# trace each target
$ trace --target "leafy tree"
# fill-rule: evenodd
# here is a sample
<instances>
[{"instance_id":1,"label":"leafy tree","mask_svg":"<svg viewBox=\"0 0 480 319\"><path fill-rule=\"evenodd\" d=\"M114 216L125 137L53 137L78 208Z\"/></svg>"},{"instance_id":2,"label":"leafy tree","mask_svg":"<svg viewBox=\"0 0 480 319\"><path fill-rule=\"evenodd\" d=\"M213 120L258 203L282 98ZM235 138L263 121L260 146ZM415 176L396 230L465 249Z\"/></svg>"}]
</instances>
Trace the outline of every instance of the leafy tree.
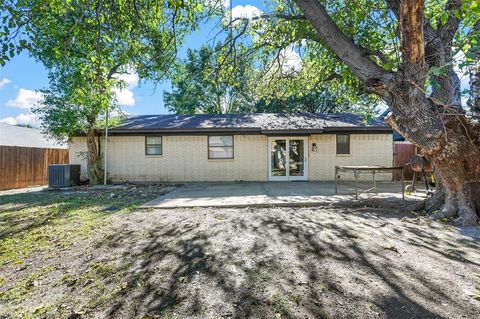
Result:
<instances>
[{"instance_id":1,"label":"leafy tree","mask_svg":"<svg viewBox=\"0 0 480 319\"><path fill-rule=\"evenodd\" d=\"M241 46L232 53L227 54L223 46L219 44L214 48L203 46L198 50L189 50L186 59L177 65L173 74L172 80L173 92L164 92L164 101L169 110L181 114L203 113L218 114L252 111L255 101L249 88L249 76L253 71L251 58L245 58L245 48Z\"/></svg>"},{"instance_id":2,"label":"leafy tree","mask_svg":"<svg viewBox=\"0 0 480 319\"><path fill-rule=\"evenodd\" d=\"M232 113L255 112L308 112L315 113L338 112L355 112L370 115L374 110L377 98L363 92L361 87L353 87L344 83L339 75L328 79L322 78L324 74L323 69L316 61L304 60L300 70L293 70L282 65L282 61L268 61L263 66L256 57L256 53L242 43L230 48L227 43L217 44L215 48L203 46L198 50L189 50L186 59L176 66L172 79L173 92L164 92L164 101L171 112L187 114L196 113Z\"/></svg>"},{"instance_id":3,"label":"leafy tree","mask_svg":"<svg viewBox=\"0 0 480 319\"><path fill-rule=\"evenodd\" d=\"M456 48L462 47L466 34L480 18L480 7L478 1L460 0L433 1L411 0L391 0L341 1L294 0L322 45L336 55L363 84L368 91L377 94L389 107L393 114L386 120L390 125L419 147L434 164L443 182L443 198L438 197L435 205L443 203L435 217L459 216L462 225L476 225L480 214L480 127L465 116L461 109L459 80L454 70Z\"/></svg>"},{"instance_id":4,"label":"leafy tree","mask_svg":"<svg viewBox=\"0 0 480 319\"><path fill-rule=\"evenodd\" d=\"M274 70L270 69L266 75L261 73L254 79L251 87L254 91L254 95L259 98L259 105L257 105L257 111L273 112L284 112L291 113L296 112L319 113L330 113L351 112L361 114L367 117L373 116L378 99L371 95L363 91L362 87L346 83L340 75L332 73L326 77L324 68L317 61L307 58L302 61L301 69L296 71L290 70L282 70L282 66L276 67L280 70Z\"/></svg>"},{"instance_id":5,"label":"leafy tree","mask_svg":"<svg viewBox=\"0 0 480 319\"><path fill-rule=\"evenodd\" d=\"M50 89L46 91L45 102L34 111L42 118L44 130L57 138L64 139L79 131L86 133L88 153L87 160L91 184L101 181L102 169L99 156L100 148L97 132L101 125L102 115L109 111L118 111L112 89L126 85L117 74L134 71L143 79L159 80L165 75L176 56L177 45L181 42L183 36L194 28L202 10L200 3L195 0L165 0L155 1L139 0L135 1L121 0L116 1L98 0L94 1L80 0L63 1L59 0L33 0L29 1L5 1L0 4L0 10L6 14L1 17L5 25L1 35L2 45L1 64L23 49L27 49L36 59L44 64L49 71Z\"/></svg>"},{"instance_id":6,"label":"leafy tree","mask_svg":"<svg viewBox=\"0 0 480 319\"><path fill-rule=\"evenodd\" d=\"M437 212L432 216L440 218L457 216L463 225L476 225L480 214L480 126L466 115L461 104L460 80L454 68L458 66L464 73L471 74L472 86L470 104L474 108L478 94L478 58L479 46L478 25L480 17L480 3L476 0L373 0L351 1L319 0L272 0L268 11L254 17L234 19L227 27L233 27L236 35L230 38L231 46L243 36L253 43L252 48L259 51L266 62L277 58L280 51L293 47L301 47L305 52L306 60L319 63L317 77L327 86L330 79L351 88L363 87L361 91L374 94L388 105L392 113L387 119L389 124L417 146L434 164L443 188L428 204L428 209ZM463 55L463 61L457 61L457 57Z\"/></svg>"}]
</instances>

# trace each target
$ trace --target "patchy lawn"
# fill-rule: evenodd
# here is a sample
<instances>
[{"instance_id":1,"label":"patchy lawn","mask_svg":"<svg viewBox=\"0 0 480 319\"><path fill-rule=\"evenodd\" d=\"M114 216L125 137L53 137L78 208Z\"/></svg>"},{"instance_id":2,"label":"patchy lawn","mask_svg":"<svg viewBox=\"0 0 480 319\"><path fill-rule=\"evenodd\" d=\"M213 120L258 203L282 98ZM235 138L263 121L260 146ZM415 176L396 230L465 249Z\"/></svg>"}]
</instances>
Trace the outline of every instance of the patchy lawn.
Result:
<instances>
[{"instance_id":1,"label":"patchy lawn","mask_svg":"<svg viewBox=\"0 0 480 319\"><path fill-rule=\"evenodd\" d=\"M480 246L477 228L463 234L452 226L430 221L421 216L376 208L298 208L194 209L134 211L135 207L162 192L160 188L137 187L106 191L14 195L0 196L0 266L0 317L121 318L247 318L477 318L480 311Z\"/></svg>"},{"instance_id":2,"label":"patchy lawn","mask_svg":"<svg viewBox=\"0 0 480 319\"><path fill-rule=\"evenodd\" d=\"M43 280L63 267L64 263L63 256L69 251L83 246L85 252L91 248L83 245L89 244L88 239L101 229L105 229L113 215L122 215L131 211L141 204L158 196L171 188L158 185L145 186L139 185L121 186L106 189L101 187L95 188L84 187L73 191L60 191L30 192L26 193L1 195L0 200L0 317L8 314L12 317L27 315L35 315L39 317L43 314L56 309L49 305L40 304L32 308L23 304L31 302L30 297L31 293L49 288L39 284ZM67 272L62 280L66 280L68 276Z\"/></svg>"}]
</instances>

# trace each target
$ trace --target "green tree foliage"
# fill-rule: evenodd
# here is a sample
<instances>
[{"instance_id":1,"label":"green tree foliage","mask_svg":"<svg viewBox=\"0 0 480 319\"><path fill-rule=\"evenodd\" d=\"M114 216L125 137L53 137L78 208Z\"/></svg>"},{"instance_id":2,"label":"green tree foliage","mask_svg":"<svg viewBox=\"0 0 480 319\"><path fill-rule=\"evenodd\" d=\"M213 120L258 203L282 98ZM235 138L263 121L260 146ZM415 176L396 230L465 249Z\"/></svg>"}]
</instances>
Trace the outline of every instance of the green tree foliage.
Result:
<instances>
[{"instance_id":1,"label":"green tree foliage","mask_svg":"<svg viewBox=\"0 0 480 319\"><path fill-rule=\"evenodd\" d=\"M361 114L367 117L372 116L378 101L376 97L367 93L356 83L347 83L340 75L333 73L326 75L324 69L318 61L306 58L302 60L300 70L286 69L281 63L275 67L270 67L266 73L257 72L257 77L252 84L255 96L260 97L256 109L260 112L281 112L292 113L296 112L319 113L332 113L349 112Z\"/></svg>"},{"instance_id":2,"label":"green tree foliage","mask_svg":"<svg viewBox=\"0 0 480 319\"><path fill-rule=\"evenodd\" d=\"M136 72L141 79L150 79L156 81L162 79L176 58L177 47L181 42L184 35L194 29L198 20L202 15L203 8L197 0L161 0L157 1L139 0L94 1L84 0L31 0L29 1L4 1L0 5L4 27L0 35L2 52L0 56L0 64L3 64L21 50L28 49L30 54L45 65L49 72L50 88L45 91L45 100L35 111L42 120L42 127L48 133L60 139L64 139L79 131L84 132L87 137L89 174L92 183L98 183L102 176L96 132L101 127L102 115L109 111L119 111L111 89L122 88L125 84L118 74Z\"/></svg>"},{"instance_id":3,"label":"green tree foliage","mask_svg":"<svg viewBox=\"0 0 480 319\"><path fill-rule=\"evenodd\" d=\"M306 65L310 77L300 81L295 77L276 76L274 82L264 78L258 83L268 90L272 86L270 94L264 89L268 101L274 101L279 95L283 101L290 103L303 95L312 95L316 91L313 87L321 88L322 96L329 92L337 99L356 104L355 98L360 98L360 104L376 103L378 98L366 92L364 83L355 76L350 67L323 41L294 1L288 0L273 0L268 2L268 8L259 15L247 18L236 18L230 23L228 19L229 13L223 11L225 32L234 32L227 40L228 44L233 46L242 41L250 44L265 70L269 68L273 61L277 61L282 51L288 49L302 52L302 64ZM398 20L390 7L391 3L399 2L380 0L344 1L319 1L324 4L330 16L338 27L363 53L386 71L397 72L401 64L400 41L398 34ZM451 46L453 52L447 54L451 62L438 61L439 66L430 69L427 83L438 93L440 87L445 86L445 78L455 64L459 66L464 76L468 76L474 70L478 69L478 32L474 31L475 22L478 24L480 6L477 1L467 0L461 2L442 0L438 1L426 1L425 14L434 31L440 28L447 30L454 28L456 33ZM296 91L284 82L299 83L303 90ZM434 94L438 102L446 103L445 97L440 94ZM430 52L426 58L437 59L436 52ZM460 21L458 29L454 24Z\"/></svg>"},{"instance_id":4,"label":"green tree foliage","mask_svg":"<svg viewBox=\"0 0 480 319\"><path fill-rule=\"evenodd\" d=\"M229 49L219 44L214 48L203 46L198 50L189 50L186 58L177 65L171 79L173 88L173 92L164 92L164 101L169 110L179 114L202 113L220 114L225 113L248 112L253 110L255 101L249 86L250 77L253 72L253 61L246 53L245 47L240 46L230 53Z\"/></svg>"},{"instance_id":5,"label":"green tree foliage","mask_svg":"<svg viewBox=\"0 0 480 319\"><path fill-rule=\"evenodd\" d=\"M217 10L224 28L223 38L211 48L203 47L197 51L189 51L187 59L183 60L175 70L172 80L173 92L164 92L165 102L170 111L181 113L269 112L355 112L370 116L374 114L379 98L365 91L362 82L355 77L348 67L339 60L322 42L296 5L289 1L273 1L269 3L270 12L248 18L230 18L228 10ZM354 15L353 23L347 22L352 34L360 28L365 36L375 22L371 20L364 22L368 8L355 11L355 4L348 4L350 13L338 9L339 19L343 19L350 15ZM392 30L385 29L374 38L362 39L365 43L376 42L372 46L372 52L379 49L389 41ZM389 68L394 68L395 56L379 55L378 60ZM287 53L297 54L302 66L292 66ZM334 2L331 6L341 8Z\"/></svg>"},{"instance_id":6,"label":"green tree foliage","mask_svg":"<svg viewBox=\"0 0 480 319\"><path fill-rule=\"evenodd\" d=\"M183 114L200 113L239 113L262 112L284 112L288 113L299 112L322 113L347 112L354 112L370 116L373 112L378 99L364 92L360 86L353 87L352 83L346 83L339 74L329 73L329 78L325 78L324 67L316 61L304 59L298 69L287 66L288 62L281 55L274 59L266 60L265 64L261 63L258 52L242 43L235 46L229 46L228 41L212 48L208 46L203 46L198 50L189 50L186 58L177 65L172 75L172 92L164 91L164 102L171 112Z\"/></svg>"}]
</instances>

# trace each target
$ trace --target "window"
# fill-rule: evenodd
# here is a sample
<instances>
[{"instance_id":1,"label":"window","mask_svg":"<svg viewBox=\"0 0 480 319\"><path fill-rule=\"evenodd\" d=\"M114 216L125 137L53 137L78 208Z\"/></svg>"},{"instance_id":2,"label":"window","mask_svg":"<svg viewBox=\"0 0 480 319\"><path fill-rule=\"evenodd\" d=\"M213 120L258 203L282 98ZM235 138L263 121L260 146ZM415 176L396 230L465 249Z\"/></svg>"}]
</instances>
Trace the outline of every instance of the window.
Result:
<instances>
[{"instance_id":1,"label":"window","mask_svg":"<svg viewBox=\"0 0 480 319\"><path fill-rule=\"evenodd\" d=\"M160 136L146 136L145 143L145 154L148 155L162 155L162 137Z\"/></svg>"},{"instance_id":2,"label":"window","mask_svg":"<svg viewBox=\"0 0 480 319\"><path fill-rule=\"evenodd\" d=\"M350 135L348 134L337 134L336 137L336 153L339 154L350 154Z\"/></svg>"},{"instance_id":3,"label":"window","mask_svg":"<svg viewBox=\"0 0 480 319\"><path fill-rule=\"evenodd\" d=\"M208 136L208 159L233 159L234 155L233 136Z\"/></svg>"}]
</instances>

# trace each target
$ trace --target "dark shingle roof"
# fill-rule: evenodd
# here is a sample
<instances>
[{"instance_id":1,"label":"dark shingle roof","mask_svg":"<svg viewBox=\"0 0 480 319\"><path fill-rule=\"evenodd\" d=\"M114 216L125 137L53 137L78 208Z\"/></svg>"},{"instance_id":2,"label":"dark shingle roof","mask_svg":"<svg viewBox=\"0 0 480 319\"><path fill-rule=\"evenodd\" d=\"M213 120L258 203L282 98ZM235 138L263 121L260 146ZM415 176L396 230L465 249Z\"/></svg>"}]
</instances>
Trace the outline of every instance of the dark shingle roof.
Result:
<instances>
[{"instance_id":1,"label":"dark shingle roof","mask_svg":"<svg viewBox=\"0 0 480 319\"><path fill-rule=\"evenodd\" d=\"M265 134L286 132L311 133L336 130L343 130L392 131L383 121L375 120L366 125L361 116L352 114L324 114L300 113L294 114L272 113L255 113L253 114L205 114L183 115L142 115L130 116L120 125L111 129L111 133L148 132L194 132L217 131L233 131L256 132Z\"/></svg>"},{"instance_id":2,"label":"dark shingle roof","mask_svg":"<svg viewBox=\"0 0 480 319\"><path fill-rule=\"evenodd\" d=\"M67 148L67 146L60 144L56 141L45 137L39 129L23 127L15 126L3 123L0 123L0 146L17 146L24 147L47 148Z\"/></svg>"}]
</instances>

